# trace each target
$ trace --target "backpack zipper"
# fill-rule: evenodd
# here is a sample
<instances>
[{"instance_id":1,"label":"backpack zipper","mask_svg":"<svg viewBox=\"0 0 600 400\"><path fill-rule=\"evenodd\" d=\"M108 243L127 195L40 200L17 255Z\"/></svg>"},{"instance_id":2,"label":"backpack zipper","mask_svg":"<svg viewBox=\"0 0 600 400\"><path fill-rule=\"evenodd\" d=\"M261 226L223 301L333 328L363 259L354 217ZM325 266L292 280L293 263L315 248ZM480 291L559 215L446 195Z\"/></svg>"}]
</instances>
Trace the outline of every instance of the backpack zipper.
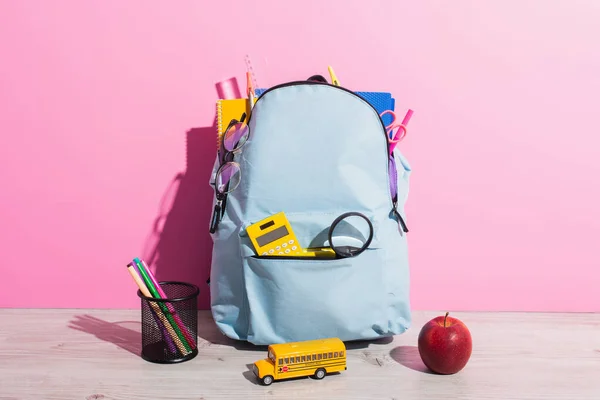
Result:
<instances>
[{"instance_id":1,"label":"backpack zipper","mask_svg":"<svg viewBox=\"0 0 600 400\"><path fill-rule=\"evenodd\" d=\"M401 229L406 233L410 232L409 231L406 224L404 220L400 214L397 209L397 202L395 199L393 202L393 212L398 219L400 226Z\"/></svg>"},{"instance_id":2,"label":"backpack zipper","mask_svg":"<svg viewBox=\"0 0 600 400\"><path fill-rule=\"evenodd\" d=\"M372 108L378 116L387 144L388 138L385 124L374 106L354 92L344 87L331 84L332 83L309 80L306 81L295 81L284 83L271 87L266 90L256 99L255 104L267 93L276 89L290 86L305 85L322 85L332 87L347 92L365 102L368 106ZM392 198L392 203L393 207L392 212L398 220L401 231L408 233L409 231L404 220L397 209L397 198ZM247 123L249 124L252 117L252 113L251 111ZM388 146L386 146L386 159L389 156L388 151ZM388 180L388 186L389 188L390 183ZM391 179L388 174L388 179Z\"/></svg>"}]
</instances>

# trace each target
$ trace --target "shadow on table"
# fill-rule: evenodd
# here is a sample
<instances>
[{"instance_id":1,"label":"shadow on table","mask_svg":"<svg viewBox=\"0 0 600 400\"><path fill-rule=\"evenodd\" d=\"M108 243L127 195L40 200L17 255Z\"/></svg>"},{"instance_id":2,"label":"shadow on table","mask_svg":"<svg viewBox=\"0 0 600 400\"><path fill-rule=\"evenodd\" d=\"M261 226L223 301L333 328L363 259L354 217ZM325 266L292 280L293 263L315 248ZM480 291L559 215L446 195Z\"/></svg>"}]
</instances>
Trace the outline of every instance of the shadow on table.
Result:
<instances>
[{"instance_id":1,"label":"shadow on table","mask_svg":"<svg viewBox=\"0 0 600 400\"><path fill-rule=\"evenodd\" d=\"M214 345L229 346L238 350L242 350L262 352L266 353L268 345L255 345L246 341L236 340L230 338L226 336L219 330L210 313L205 311L199 311L198 318L198 337Z\"/></svg>"},{"instance_id":2,"label":"shadow on table","mask_svg":"<svg viewBox=\"0 0 600 400\"><path fill-rule=\"evenodd\" d=\"M386 345L392 343L394 337L384 337L379 339L367 340L361 340L351 341L345 342L345 345L348 350L366 349L371 345Z\"/></svg>"},{"instance_id":3,"label":"shadow on table","mask_svg":"<svg viewBox=\"0 0 600 400\"><path fill-rule=\"evenodd\" d=\"M268 345L257 345L244 341L231 339L220 332L213 319L207 316L206 313L200 312L198 319L198 336L203 339L212 344L235 347L238 350L244 350L264 352L266 353ZM385 345L391 343L394 339L391 337L384 337L384 338L372 340L361 340L345 342L345 346L349 350L363 349L367 348L371 345Z\"/></svg>"},{"instance_id":4,"label":"shadow on table","mask_svg":"<svg viewBox=\"0 0 600 400\"><path fill-rule=\"evenodd\" d=\"M253 365L254 364L246 364L247 370L242 373L245 379L256 385L260 385L260 383L258 379L254 374L252 371Z\"/></svg>"},{"instance_id":5,"label":"shadow on table","mask_svg":"<svg viewBox=\"0 0 600 400\"><path fill-rule=\"evenodd\" d=\"M400 346L391 350L390 353L391 358L402 365L413 370L429 374L433 374L433 372L426 367L423 362L421 358L417 346Z\"/></svg>"},{"instance_id":6,"label":"shadow on table","mask_svg":"<svg viewBox=\"0 0 600 400\"><path fill-rule=\"evenodd\" d=\"M140 322L136 321L126 321L108 322L87 314L82 315L77 315L69 323L69 328L90 334L95 336L99 339L114 344L127 351L138 356L141 356L141 336L140 329L131 329L126 326L131 326L140 327Z\"/></svg>"}]
</instances>

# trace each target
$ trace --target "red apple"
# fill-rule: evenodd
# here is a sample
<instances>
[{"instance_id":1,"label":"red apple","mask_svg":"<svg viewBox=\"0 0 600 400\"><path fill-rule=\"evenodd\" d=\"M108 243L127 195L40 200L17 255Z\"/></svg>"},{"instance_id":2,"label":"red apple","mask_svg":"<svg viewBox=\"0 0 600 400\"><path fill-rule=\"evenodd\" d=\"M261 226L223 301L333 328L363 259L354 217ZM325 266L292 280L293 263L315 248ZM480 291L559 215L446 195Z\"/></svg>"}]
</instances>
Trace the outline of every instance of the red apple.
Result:
<instances>
[{"instance_id":1,"label":"red apple","mask_svg":"<svg viewBox=\"0 0 600 400\"><path fill-rule=\"evenodd\" d=\"M443 316L439 316L431 320L424 325L421 330L418 337L418 347L419 353L425 365L432 371L439 374L453 374L458 372L464 368L470 358L472 350L472 340L470 332L464 323L458 319L448 316L448 312Z\"/></svg>"}]
</instances>

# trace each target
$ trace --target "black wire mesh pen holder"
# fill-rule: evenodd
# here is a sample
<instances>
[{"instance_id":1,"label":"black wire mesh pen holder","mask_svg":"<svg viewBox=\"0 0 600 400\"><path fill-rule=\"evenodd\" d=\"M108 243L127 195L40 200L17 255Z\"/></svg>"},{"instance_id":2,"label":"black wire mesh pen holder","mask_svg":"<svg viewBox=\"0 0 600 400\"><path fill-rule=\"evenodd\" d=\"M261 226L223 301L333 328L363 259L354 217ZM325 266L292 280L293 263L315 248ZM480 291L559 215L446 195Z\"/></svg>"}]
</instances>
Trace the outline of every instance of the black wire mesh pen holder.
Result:
<instances>
[{"instance_id":1,"label":"black wire mesh pen holder","mask_svg":"<svg viewBox=\"0 0 600 400\"><path fill-rule=\"evenodd\" d=\"M165 299L145 297L138 289L137 293L141 300L141 320L142 328L141 332L142 346L141 357L146 361L165 364L187 361L193 358L198 354L197 339L198 310L197 303L199 292L199 287L189 283L172 281L158 282L165 294Z\"/></svg>"}]
</instances>

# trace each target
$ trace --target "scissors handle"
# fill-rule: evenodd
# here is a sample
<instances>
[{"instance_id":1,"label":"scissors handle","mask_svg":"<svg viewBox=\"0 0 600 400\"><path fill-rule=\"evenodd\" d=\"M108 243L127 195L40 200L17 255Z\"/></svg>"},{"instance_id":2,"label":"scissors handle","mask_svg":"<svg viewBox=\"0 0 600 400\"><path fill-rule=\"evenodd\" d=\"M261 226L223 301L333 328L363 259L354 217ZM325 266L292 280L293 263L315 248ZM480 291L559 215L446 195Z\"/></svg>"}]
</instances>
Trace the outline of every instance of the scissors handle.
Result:
<instances>
[{"instance_id":1,"label":"scissors handle","mask_svg":"<svg viewBox=\"0 0 600 400\"><path fill-rule=\"evenodd\" d=\"M396 114L392 111L390 110L386 110L380 114L380 116L382 119L384 115L389 114L392 116L392 120L390 124L386 126L386 130L389 130L391 126L392 126L395 124L396 118Z\"/></svg>"},{"instance_id":2,"label":"scissors handle","mask_svg":"<svg viewBox=\"0 0 600 400\"><path fill-rule=\"evenodd\" d=\"M407 129L405 125L401 124L395 124L391 131L393 131L393 129L398 128L398 129L392 139L391 137L388 141L390 144L397 145L397 143L401 141L405 137L407 133ZM401 130L403 132L398 132Z\"/></svg>"}]
</instances>

